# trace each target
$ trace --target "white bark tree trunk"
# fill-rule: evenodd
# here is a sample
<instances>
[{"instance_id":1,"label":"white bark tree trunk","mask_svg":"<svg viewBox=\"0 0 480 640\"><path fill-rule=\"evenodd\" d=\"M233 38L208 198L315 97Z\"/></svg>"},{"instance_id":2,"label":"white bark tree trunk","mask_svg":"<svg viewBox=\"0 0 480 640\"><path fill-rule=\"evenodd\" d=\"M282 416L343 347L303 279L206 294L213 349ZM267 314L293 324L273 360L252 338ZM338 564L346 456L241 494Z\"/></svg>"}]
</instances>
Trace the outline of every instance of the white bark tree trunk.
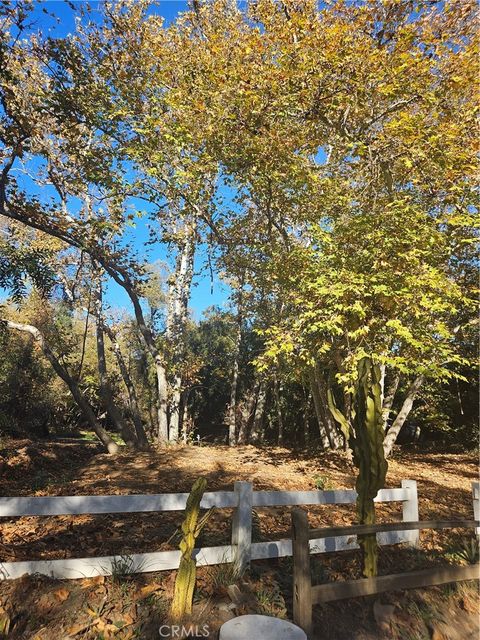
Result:
<instances>
[{"instance_id":1,"label":"white bark tree trunk","mask_svg":"<svg viewBox=\"0 0 480 640\"><path fill-rule=\"evenodd\" d=\"M239 365L240 350L242 335L242 292L240 289L237 306L237 314L235 322L235 329L234 346L231 378L230 399L226 414L226 421L228 428L228 442L230 446L234 446L237 442L237 426L236 422L237 408L237 393L238 387Z\"/></svg>"},{"instance_id":2,"label":"white bark tree trunk","mask_svg":"<svg viewBox=\"0 0 480 640\"><path fill-rule=\"evenodd\" d=\"M195 215L185 221L181 242L179 243L175 271L169 287L169 293L166 336L172 348L172 356L174 373L170 391L169 419L169 441L178 441L180 430L180 410L182 391L182 378L179 370L182 363L182 357L185 351L184 342L193 273L197 225L197 219Z\"/></svg>"},{"instance_id":3,"label":"white bark tree trunk","mask_svg":"<svg viewBox=\"0 0 480 640\"><path fill-rule=\"evenodd\" d=\"M313 367L309 372L309 376L310 388L313 400L319 431L322 447L325 451L330 448L330 444L325 426L325 421L321 398L319 392Z\"/></svg>"},{"instance_id":4,"label":"white bark tree trunk","mask_svg":"<svg viewBox=\"0 0 480 640\"><path fill-rule=\"evenodd\" d=\"M387 433L384 440L384 449L385 457L389 456L395 443L399 433L409 414L413 406L415 398L424 382L425 378L423 375L419 375L412 383L409 388L401 408L394 421Z\"/></svg>"},{"instance_id":5,"label":"white bark tree trunk","mask_svg":"<svg viewBox=\"0 0 480 640\"><path fill-rule=\"evenodd\" d=\"M167 442L169 433L168 430L168 386L166 372L161 356L158 354L155 358L155 366L157 381L158 403L158 440L161 445Z\"/></svg>"},{"instance_id":6,"label":"white bark tree trunk","mask_svg":"<svg viewBox=\"0 0 480 640\"><path fill-rule=\"evenodd\" d=\"M237 401L238 373L239 375L239 350L241 338L241 333L239 330L236 339L234 358L232 367L232 371L230 395L230 401L227 410L228 441L229 446L233 446L237 443L236 434L236 423Z\"/></svg>"},{"instance_id":7,"label":"white bark tree trunk","mask_svg":"<svg viewBox=\"0 0 480 640\"><path fill-rule=\"evenodd\" d=\"M391 411L395 397L400 381L401 377L399 373L395 373L395 374L391 382L388 386L384 396L382 408L383 420L385 434L388 429L388 423L390 416Z\"/></svg>"},{"instance_id":8,"label":"white bark tree trunk","mask_svg":"<svg viewBox=\"0 0 480 640\"><path fill-rule=\"evenodd\" d=\"M257 389L255 407L252 426L249 440L254 444L260 443L263 439L263 427L264 415L267 393L267 386L263 380L259 382Z\"/></svg>"},{"instance_id":9,"label":"white bark tree trunk","mask_svg":"<svg viewBox=\"0 0 480 640\"><path fill-rule=\"evenodd\" d=\"M284 442L284 426L280 400L280 391L278 379L276 373L274 376L273 385L275 405L277 417L278 429L278 439L277 441L279 446L282 446Z\"/></svg>"}]
</instances>

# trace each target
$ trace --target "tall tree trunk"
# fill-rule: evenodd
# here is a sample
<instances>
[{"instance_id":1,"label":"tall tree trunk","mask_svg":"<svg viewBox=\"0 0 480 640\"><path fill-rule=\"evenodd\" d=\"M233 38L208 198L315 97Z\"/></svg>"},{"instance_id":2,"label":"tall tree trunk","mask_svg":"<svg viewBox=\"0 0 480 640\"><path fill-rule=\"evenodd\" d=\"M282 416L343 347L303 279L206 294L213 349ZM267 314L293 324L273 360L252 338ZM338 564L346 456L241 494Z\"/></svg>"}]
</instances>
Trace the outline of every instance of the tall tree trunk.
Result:
<instances>
[{"instance_id":1,"label":"tall tree trunk","mask_svg":"<svg viewBox=\"0 0 480 640\"><path fill-rule=\"evenodd\" d=\"M267 386L263 380L258 383L257 389L255 406L253 420L249 441L255 444L257 444L263 441L263 423L267 392Z\"/></svg>"},{"instance_id":2,"label":"tall tree trunk","mask_svg":"<svg viewBox=\"0 0 480 640\"><path fill-rule=\"evenodd\" d=\"M174 374L170 392L169 421L169 441L177 441L179 437L180 425L180 411L182 388L182 378L179 370L182 363L182 357L185 351L184 342L193 272L197 225L197 217L192 215L190 219L185 219L181 240L179 244L174 276L170 282L166 334L167 339L171 345Z\"/></svg>"},{"instance_id":3,"label":"tall tree trunk","mask_svg":"<svg viewBox=\"0 0 480 640\"><path fill-rule=\"evenodd\" d=\"M308 388L304 389L305 399L303 411L303 444L305 448L308 448L310 441L310 426L309 421L310 399L310 393Z\"/></svg>"},{"instance_id":4,"label":"tall tree trunk","mask_svg":"<svg viewBox=\"0 0 480 640\"><path fill-rule=\"evenodd\" d=\"M322 379L321 373L317 364L310 372L310 384L321 437L323 448L337 449L341 447L343 442L343 438L338 429L328 406L327 393L325 383Z\"/></svg>"},{"instance_id":5,"label":"tall tree trunk","mask_svg":"<svg viewBox=\"0 0 480 640\"><path fill-rule=\"evenodd\" d=\"M168 386L166 372L161 356L159 354L154 358L157 381L158 407L158 442L161 444L167 443L169 434L168 429Z\"/></svg>"},{"instance_id":6,"label":"tall tree trunk","mask_svg":"<svg viewBox=\"0 0 480 640\"><path fill-rule=\"evenodd\" d=\"M321 399L314 371L312 367L309 371L309 376L310 388L314 404L315 411L322 447L325 450L331 447L325 426L325 418Z\"/></svg>"},{"instance_id":7,"label":"tall tree trunk","mask_svg":"<svg viewBox=\"0 0 480 640\"><path fill-rule=\"evenodd\" d=\"M185 444L187 443L193 426L193 422L189 418L188 405L191 389L185 389L182 394L181 409L181 427L182 439Z\"/></svg>"},{"instance_id":8,"label":"tall tree trunk","mask_svg":"<svg viewBox=\"0 0 480 640\"><path fill-rule=\"evenodd\" d=\"M103 327L110 341L114 353L128 394L130 409L134 425L139 448L146 450L150 447L143 424L136 391L135 386L131 377L115 332L110 325L104 322Z\"/></svg>"},{"instance_id":9,"label":"tall tree trunk","mask_svg":"<svg viewBox=\"0 0 480 640\"><path fill-rule=\"evenodd\" d=\"M399 433L409 414L413 406L413 403L425 379L424 375L419 375L412 383L409 388L401 408L394 421L387 433L384 440L384 449L385 457L389 456L395 443Z\"/></svg>"},{"instance_id":10,"label":"tall tree trunk","mask_svg":"<svg viewBox=\"0 0 480 640\"><path fill-rule=\"evenodd\" d=\"M388 428L388 422L390 417L390 413L392 408L395 397L401 378L400 373L395 372L394 376L387 388L384 395L382 412L383 416L384 431L387 432Z\"/></svg>"},{"instance_id":11,"label":"tall tree trunk","mask_svg":"<svg viewBox=\"0 0 480 640\"><path fill-rule=\"evenodd\" d=\"M257 397L257 388L246 392L242 402L240 404L241 410L240 425L239 423L237 442L239 444L246 444L248 441L248 434L249 428L254 416Z\"/></svg>"},{"instance_id":12,"label":"tall tree trunk","mask_svg":"<svg viewBox=\"0 0 480 640\"><path fill-rule=\"evenodd\" d=\"M328 403L326 383L317 364L315 368L316 380L321 401L325 423L330 444L333 449L338 449L345 445L345 440L338 427L331 413ZM345 412L348 417L350 417L350 396L345 393Z\"/></svg>"},{"instance_id":13,"label":"tall tree trunk","mask_svg":"<svg viewBox=\"0 0 480 640\"><path fill-rule=\"evenodd\" d=\"M234 446L236 443L236 423L237 401L238 373L239 375L239 358L238 349L236 348L233 362L230 395L230 400L227 412L228 440L229 446Z\"/></svg>"},{"instance_id":14,"label":"tall tree trunk","mask_svg":"<svg viewBox=\"0 0 480 640\"><path fill-rule=\"evenodd\" d=\"M278 379L276 374L274 374L273 383L273 387L275 404L277 417L278 429L278 446L282 446L284 441L284 426L282 413L280 399L280 395L279 384Z\"/></svg>"},{"instance_id":15,"label":"tall tree trunk","mask_svg":"<svg viewBox=\"0 0 480 640\"><path fill-rule=\"evenodd\" d=\"M239 369L239 362L242 333L242 293L240 290L237 308L237 314L235 328L234 348L232 368L230 394L230 401L227 409L226 420L228 428L228 444L233 447L237 442L237 427L236 423L237 407L237 396Z\"/></svg>"},{"instance_id":16,"label":"tall tree trunk","mask_svg":"<svg viewBox=\"0 0 480 640\"><path fill-rule=\"evenodd\" d=\"M118 447L108 434L98 422L94 412L87 400L81 391L76 381L71 377L66 368L62 365L48 345L39 329L31 325L18 323L7 320L1 320L9 328L24 332L29 333L39 345L43 353L56 373L67 385L76 403L80 409L85 419L109 453L114 454L118 452Z\"/></svg>"},{"instance_id":17,"label":"tall tree trunk","mask_svg":"<svg viewBox=\"0 0 480 640\"><path fill-rule=\"evenodd\" d=\"M105 349L104 333L102 319L103 312L102 291L102 283L99 276L95 284L95 305L96 327L96 336L97 358L100 387L100 395L104 406L115 428L121 435L127 446L133 448L137 446L136 438L127 424L115 402L108 374Z\"/></svg>"}]
</instances>

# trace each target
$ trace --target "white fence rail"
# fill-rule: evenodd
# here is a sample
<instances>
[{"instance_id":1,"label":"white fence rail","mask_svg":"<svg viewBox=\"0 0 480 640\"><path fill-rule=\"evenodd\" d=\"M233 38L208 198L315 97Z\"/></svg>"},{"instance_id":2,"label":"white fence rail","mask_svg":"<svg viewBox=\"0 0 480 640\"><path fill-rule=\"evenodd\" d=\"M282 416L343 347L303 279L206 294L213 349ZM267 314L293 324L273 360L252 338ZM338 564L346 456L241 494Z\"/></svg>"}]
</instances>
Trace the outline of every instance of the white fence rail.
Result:
<instances>
[{"instance_id":1,"label":"white fence rail","mask_svg":"<svg viewBox=\"0 0 480 640\"><path fill-rule=\"evenodd\" d=\"M252 510L256 508L282 506L308 505L353 504L357 493L353 490L311 491L254 491L251 482L235 482L234 492L222 491L204 493L201 507L234 508L231 545L195 549L194 553L198 565L212 565L235 561L244 567L252 560L292 556L292 544L290 539L252 543ZM175 494L102 496L20 497L0 497L0 517L73 515L86 514L122 513L184 510L188 493ZM119 556L10 562L0 563L0 579L14 579L26 574L41 573L52 577L70 579L112 574L119 561ZM376 502L402 502L404 522L418 520L418 501L416 481L403 479L401 488L380 490ZM179 568L180 551L162 551L130 555L129 562L132 572L152 572ZM310 540L312 554L357 548L356 536ZM378 534L379 544L385 545L405 542L411 545L418 545L418 531L400 531ZM478 518L479 483L474 484L474 518Z\"/></svg>"}]
</instances>

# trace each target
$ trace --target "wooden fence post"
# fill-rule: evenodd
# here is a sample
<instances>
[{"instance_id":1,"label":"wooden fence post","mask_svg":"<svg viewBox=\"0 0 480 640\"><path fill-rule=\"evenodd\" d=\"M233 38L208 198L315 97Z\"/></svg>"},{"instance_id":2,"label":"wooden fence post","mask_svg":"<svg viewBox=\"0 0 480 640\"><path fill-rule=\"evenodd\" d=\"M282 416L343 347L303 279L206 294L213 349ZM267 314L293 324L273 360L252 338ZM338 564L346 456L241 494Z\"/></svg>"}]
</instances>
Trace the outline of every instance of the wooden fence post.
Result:
<instances>
[{"instance_id":1,"label":"wooden fence post","mask_svg":"<svg viewBox=\"0 0 480 640\"><path fill-rule=\"evenodd\" d=\"M293 622L303 629L309 637L312 630L312 592L310 562L309 535L309 526L307 513L302 509L296 508L292 510L292 540L293 562Z\"/></svg>"},{"instance_id":2,"label":"wooden fence post","mask_svg":"<svg viewBox=\"0 0 480 640\"><path fill-rule=\"evenodd\" d=\"M408 489L408 498L403 501L403 522L414 522L419 521L417 484L415 480L410 480L401 480L402 488ZM403 533L408 539L407 545L418 547L420 540L420 535L419 530L414 530Z\"/></svg>"},{"instance_id":3,"label":"wooden fence post","mask_svg":"<svg viewBox=\"0 0 480 640\"><path fill-rule=\"evenodd\" d=\"M232 523L232 543L236 548L236 556L235 560L240 571L244 571L250 566L252 537L252 514L253 492L252 483L243 481L236 481L234 484L234 491L238 498L238 504L234 512Z\"/></svg>"},{"instance_id":4,"label":"wooden fence post","mask_svg":"<svg viewBox=\"0 0 480 640\"><path fill-rule=\"evenodd\" d=\"M472 492L473 502L474 520L479 521L480 519L480 482L472 482ZM476 528L476 535L480 537L480 528Z\"/></svg>"}]
</instances>

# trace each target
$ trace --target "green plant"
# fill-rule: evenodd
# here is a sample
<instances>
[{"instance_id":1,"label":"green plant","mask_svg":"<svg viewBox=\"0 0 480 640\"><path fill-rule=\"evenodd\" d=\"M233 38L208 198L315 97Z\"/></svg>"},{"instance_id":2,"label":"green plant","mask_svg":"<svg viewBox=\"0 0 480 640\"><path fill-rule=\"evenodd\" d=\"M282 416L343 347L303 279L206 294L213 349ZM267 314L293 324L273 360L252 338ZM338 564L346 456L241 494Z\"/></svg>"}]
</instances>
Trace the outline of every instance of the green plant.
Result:
<instances>
[{"instance_id":1,"label":"green plant","mask_svg":"<svg viewBox=\"0 0 480 640\"><path fill-rule=\"evenodd\" d=\"M385 482L387 467L383 445L384 432L382 410L381 371L379 365L374 365L369 357L364 357L358 363L356 380L352 398L352 414L351 423L336 407L332 391L328 392L329 407L335 419L339 424L353 451L353 460L359 471L356 481L357 500L356 502L359 524L375 524L375 509L374 500L379 489L383 488ZM366 577L377 576L378 550L375 534L358 536L358 541L363 553L363 572Z\"/></svg>"},{"instance_id":2,"label":"green plant","mask_svg":"<svg viewBox=\"0 0 480 640\"><path fill-rule=\"evenodd\" d=\"M199 520L201 499L208 483L205 478L199 478L194 483L187 501L184 520L181 527L183 535L179 546L182 553L175 583L174 595L170 611L173 620L179 620L185 615L191 613L196 575L196 561L192 556L195 545L195 541L211 514L212 508Z\"/></svg>"},{"instance_id":3,"label":"green plant","mask_svg":"<svg viewBox=\"0 0 480 640\"><path fill-rule=\"evenodd\" d=\"M121 582L133 574L140 571L143 567L142 563L136 562L135 558L131 555L125 554L126 555L116 556L112 559L111 568L112 582L117 583Z\"/></svg>"},{"instance_id":4,"label":"green plant","mask_svg":"<svg viewBox=\"0 0 480 640\"><path fill-rule=\"evenodd\" d=\"M449 548L447 556L457 561L462 560L468 564L477 564L479 561L479 543L475 536L474 538L465 538L457 545Z\"/></svg>"},{"instance_id":5,"label":"green plant","mask_svg":"<svg viewBox=\"0 0 480 640\"><path fill-rule=\"evenodd\" d=\"M258 591L255 594L257 601L258 609L261 614L272 615L281 618L286 618L287 611L284 598L277 584L273 584L270 590L265 588Z\"/></svg>"},{"instance_id":6,"label":"green plant","mask_svg":"<svg viewBox=\"0 0 480 640\"><path fill-rule=\"evenodd\" d=\"M313 478L314 484L317 490L327 490L332 488L332 487L331 483L327 475L322 474L317 474L313 476Z\"/></svg>"},{"instance_id":7,"label":"green plant","mask_svg":"<svg viewBox=\"0 0 480 640\"><path fill-rule=\"evenodd\" d=\"M243 576L243 571L240 565L236 561L232 562L228 562L225 558L225 562L209 567L208 576L214 592L233 584L239 580Z\"/></svg>"}]
</instances>

